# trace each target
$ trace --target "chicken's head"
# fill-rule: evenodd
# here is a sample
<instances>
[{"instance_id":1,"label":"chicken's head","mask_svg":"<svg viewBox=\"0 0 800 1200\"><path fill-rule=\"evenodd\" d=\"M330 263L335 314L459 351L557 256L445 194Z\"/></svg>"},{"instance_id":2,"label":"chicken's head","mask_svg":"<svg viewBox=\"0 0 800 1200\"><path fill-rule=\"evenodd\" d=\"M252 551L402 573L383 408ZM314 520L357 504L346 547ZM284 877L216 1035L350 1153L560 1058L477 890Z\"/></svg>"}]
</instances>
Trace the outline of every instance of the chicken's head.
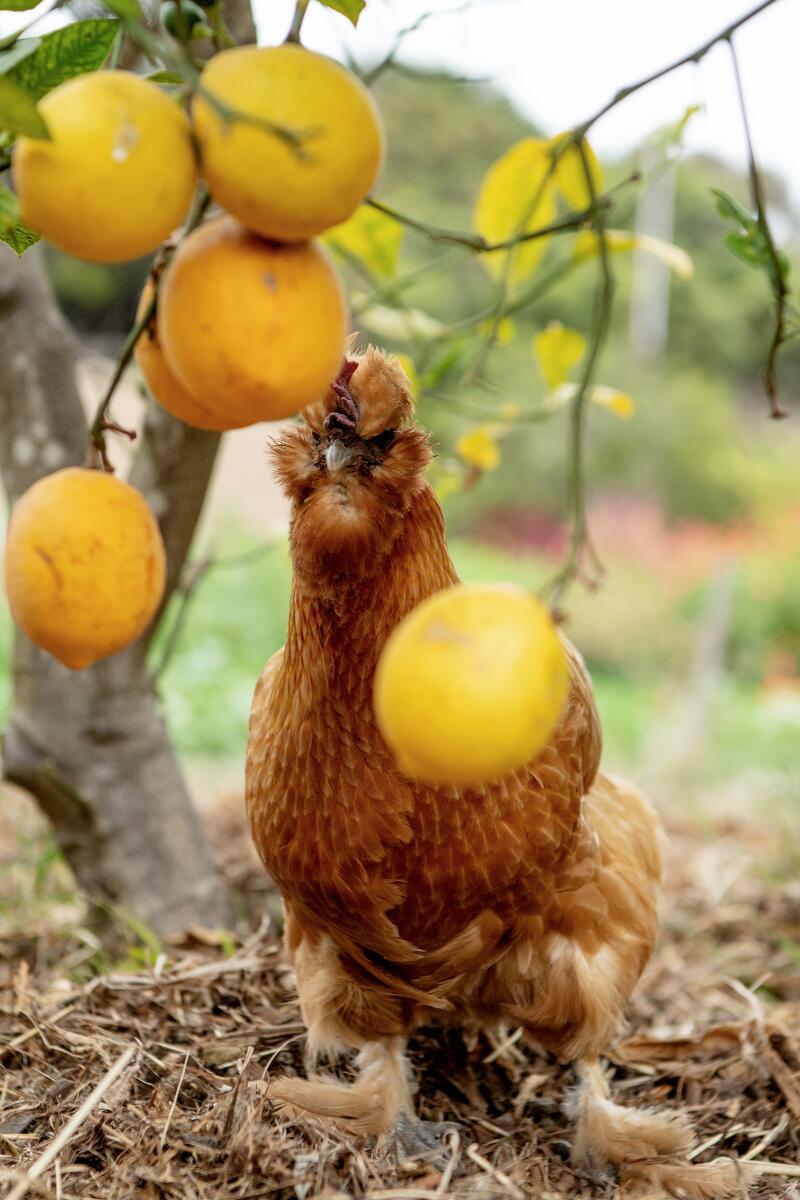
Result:
<instances>
[{"instance_id":1,"label":"chicken's head","mask_svg":"<svg viewBox=\"0 0 800 1200\"><path fill-rule=\"evenodd\" d=\"M305 411L302 421L274 439L271 449L277 477L292 502L291 546L296 572L310 584L317 580L321 588L378 573L382 559L401 532L404 519L424 483L424 472L431 458L428 435L412 424L414 406L409 381L398 360L372 347L348 358L323 399Z\"/></svg>"}]
</instances>

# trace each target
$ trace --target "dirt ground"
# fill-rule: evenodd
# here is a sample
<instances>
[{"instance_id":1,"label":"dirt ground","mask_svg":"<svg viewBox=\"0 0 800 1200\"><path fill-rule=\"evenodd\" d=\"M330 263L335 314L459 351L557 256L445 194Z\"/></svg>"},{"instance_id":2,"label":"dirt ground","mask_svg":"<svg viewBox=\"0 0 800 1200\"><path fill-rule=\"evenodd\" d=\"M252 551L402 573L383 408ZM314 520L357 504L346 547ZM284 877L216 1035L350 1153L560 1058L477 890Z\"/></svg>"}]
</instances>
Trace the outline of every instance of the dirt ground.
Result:
<instances>
[{"instance_id":1,"label":"dirt ground","mask_svg":"<svg viewBox=\"0 0 800 1200\"><path fill-rule=\"evenodd\" d=\"M38 903L25 856L42 832L20 797L9 796L0 823L0 865L17 872L14 887L34 898L25 914L0 924L0 1189L6 1197L199 1200L357 1196L378 1200L439 1200L441 1196L535 1198L693 1195L800 1198L800 887L797 850L787 829L738 818L698 824L669 813L669 871L662 941L631 1006L629 1028L609 1055L614 1097L619 1103L685 1109L697 1129L695 1193L680 1190L668 1163L641 1162L619 1176L585 1176L569 1167L571 1126L561 1107L573 1073L506 1030L467 1041L460 1032L421 1031L411 1045L423 1117L455 1123L433 1160L400 1161L395 1153L278 1116L270 1106L270 1080L280 1073L303 1071L303 1029L279 941L276 904L246 838L238 795L218 799L208 815L221 862L242 903L240 935L197 933L178 946L140 945L137 953L105 966L66 881ZM704 1187L701 1163L726 1159L727 1186Z\"/></svg>"}]
</instances>

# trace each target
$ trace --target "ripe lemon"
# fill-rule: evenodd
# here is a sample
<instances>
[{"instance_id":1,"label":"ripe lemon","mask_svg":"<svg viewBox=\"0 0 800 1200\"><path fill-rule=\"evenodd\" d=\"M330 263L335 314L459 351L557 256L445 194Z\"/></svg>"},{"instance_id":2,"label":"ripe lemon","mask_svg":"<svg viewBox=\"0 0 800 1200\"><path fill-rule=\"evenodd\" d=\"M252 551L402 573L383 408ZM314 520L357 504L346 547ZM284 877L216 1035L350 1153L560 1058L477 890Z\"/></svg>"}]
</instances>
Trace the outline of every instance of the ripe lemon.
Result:
<instances>
[{"instance_id":1,"label":"ripe lemon","mask_svg":"<svg viewBox=\"0 0 800 1200\"><path fill-rule=\"evenodd\" d=\"M534 597L518 588L458 585L430 597L409 614L392 633L382 653L376 673L374 701L379 726L405 775L432 783L476 785L494 780L530 762L550 740L565 700L569 673L564 649L545 607Z\"/></svg>"},{"instance_id":2,"label":"ripe lemon","mask_svg":"<svg viewBox=\"0 0 800 1200\"><path fill-rule=\"evenodd\" d=\"M160 338L169 367L198 402L217 416L241 425L287 417L321 397L338 371L344 354L347 319L345 299L338 278L327 254L315 243L276 244L259 239L227 215L201 226L182 242L167 267L160 286L158 315Z\"/></svg>"},{"instance_id":3,"label":"ripe lemon","mask_svg":"<svg viewBox=\"0 0 800 1200\"><path fill-rule=\"evenodd\" d=\"M141 634L153 618L162 597L165 575L165 553L157 521L142 495L134 487L103 472L82 468L67 468L40 479L18 500L11 513L6 546L5 568L8 599L14 619L33 642L73 669L80 669L125 647Z\"/></svg>"},{"instance_id":4,"label":"ripe lemon","mask_svg":"<svg viewBox=\"0 0 800 1200\"><path fill-rule=\"evenodd\" d=\"M374 184L383 161L384 139L381 117L368 91L353 74L331 59L292 44L266 48L239 47L214 55L201 75L203 90L193 101L192 115L201 155L202 169L214 199L248 228L276 240L306 239L348 218ZM296 133L301 139L299 150L268 128L255 122L268 122ZM210 95L227 108L256 119L252 122L233 119L217 110L206 96Z\"/></svg>"},{"instance_id":5,"label":"ripe lemon","mask_svg":"<svg viewBox=\"0 0 800 1200\"><path fill-rule=\"evenodd\" d=\"M100 71L79 76L56 87L38 105L52 135L52 141L18 137L13 150L13 172L23 220L62 250L89 261L110 262L131 260L151 252L186 217L196 184L196 168L188 119L182 109L154 84L125 71Z\"/></svg>"},{"instance_id":6,"label":"ripe lemon","mask_svg":"<svg viewBox=\"0 0 800 1200\"><path fill-rule=\"evenodd\" d=\"M167 363L159 338L157 313L137 340L134 353L137 364L151 394L167 411L187 424L203 430L221 431L238 427L238 422L214 414L202 405L184 388ZM152 285L148 280L141 296L136 317L137 322L141 319L151 300L153 291Z\"/></svg>"}]
</instances>

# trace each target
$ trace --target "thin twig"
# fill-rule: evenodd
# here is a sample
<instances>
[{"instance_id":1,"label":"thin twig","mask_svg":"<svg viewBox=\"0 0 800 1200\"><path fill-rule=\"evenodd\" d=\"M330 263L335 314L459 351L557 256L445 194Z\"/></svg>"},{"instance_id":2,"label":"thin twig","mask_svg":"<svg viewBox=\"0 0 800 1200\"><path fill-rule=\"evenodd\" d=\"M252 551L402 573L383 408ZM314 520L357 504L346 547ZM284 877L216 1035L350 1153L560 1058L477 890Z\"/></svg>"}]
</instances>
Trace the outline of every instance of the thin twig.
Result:
<instances>
[{"instance_id":1,"label":"thin twig","mask_svg":"<svg viewBox=\"0 0 800 1200\"><path fill-rule=\"evenodd\" d=\"M769 276L775 303L775 326L769 349L764 372L764 386L770 405L770 416L774 419L785 418L788 414L779 401L775 370L777 354L786 338L786 320L789 295L784 269L770 227L761 176L756 163L748 115L738 60L732 37L728 37L728 42L736 85L746 145L752 202L756 210L757 223L765 241L771 265Z\"/></svg>"},{"instance_id":2,"label":"thin twig","mask_svg":"<svg viewBox=\"0 0 800 1200\"><path fill-rule=\"evenodd\" d=\"M509 1191L515 1200L525 1200L524 1193L504 1172L495 1166L479 1153L477 1143L473 1143L466 1149L466 1155L483 1170Z\"/></svg>"},{"instance_id":3,"label":"thin twig","mask_svg":"<svg viewBox=\"0 0 800 1200\"><path fill-rule=\"evenodd\" d=\"M181 1072L169 1112L163 1128L160 1140L160 1146L163 1150L167 1136L176 1108L186 1072L190 1054L187 1050L184 1060Z\"/></svg>"},{"instance_id":4,"label":"thin twig","mask_svg":"<svg viewBox=\"0 0 800 1200\"><path fill-rule=\"evenodd\" d=\"M183 632L191 604L201 584L213 569L239 566L244 565L266 555L275 549L277 542L270 542L252 548L239 554L218 558L208 556L195 562L186 564L181 581L175 590L181 597L179 607L166 638L163 649L153 673L155 680L159 679L172 659Z\"/></svg>"},{"instance_id":5,"label":"thin twig","mask_svg":"<svg viewBox=\"0 0 800 1200\"><path fill-rule=\"evenodd\" d=\"M556 234L579 230L591 221L594 211L592 207L570 214L546 225L497 242L489 242L479 234L436 226L409 216L374 198L368 197L365 203L392 219L424 235L434 242L459 245L476 253L491 253L512 249L524 243ZM611 207L611 194L598 197L597 204L601 207Z\"/></svg>"},{"instance_id":6,"label":"thin twig","mask_svg":"<svg viewBox=\"0 0 800 1200\"><path fill-rule=\"evenodd\" d=\"M602 212L597 208L594 219L594 228L598 238L599 277L594 300L593 325L591 343L577 391L571 403L569 431L570 450L568 490L572 509L572 529L569 549L563 566L547 587L554 612L559 615L562 600L570 583L580 574L584 556L588 550L595 573L587 577L587 583L592 587L603 569L593 549L589 533L586 508L585 443L586 409L600 354L608 332L613 301L614 281ZM587 189L593 201L597 195L584 140L576 141Z\"/></svg>"},{"instance_id":7,"label":"thin twig","mask_svg":"<svg viewBox=\"0 0 800 1200\"><path fill-rule=\"evenodd\" d=\"M775 3L777 0L762 0L762 2L690 52L678 59L638 81L617 91L611 99L591 116L571 130L572 137L576 139L584 138L593 125L617 105L644 88L674 71L691 63L698 64L719 43L730 39L735 31Z\"/></svg>"},{"instance_id":8,"label":"thin twig","mask_svg":"<svg viewBox=\"0 0 800 1200\"><path fill-rule=\"evenodd\" d=\"M353 68L367 86L372 86L384 71L390 68L400 70L403 64L397 64L396 57L405 39L420 29L433 17L441 18L460 15L477 4L481 0L465 0L465 2L447 10L429 10L425 11L408 25L400 29L396 34L394 43L383 59L367 70L359 70L353 63Z\"/></svg>"},{"instance_id":9,"label":"thin twig","mask_svg":"<svg viewBox=\"0 0 800 1200\"><path fill-rule=\"evenodd\" d=\"M113 471L108 459L105 442L105 432L111 431L123 434L132 439L136 437L135 432L124 428L109 420L109 408L116 390L131 360L139 338L151 323L156 311L160 277L153 280L153 293L144 311L131 329L124 342L111 378L95 412L89 431L89 449L88 462L98 464L106 471ZM210 203L210 196L206 189L202 189L181 235L181 241L200 224Z\"/></svg>"},{"instance_id":10,"label":"thin twig","mask_svg":"<svg viewBox=\"0 0 800 1200\"><path fill-rule=\"evenodd\" d=\"M90 1094L27 1171L25 1176L8 1194L4 1200L18 1200L26 1194L36 1179L43 1174L68 1143L76 1131L90 1115L136 1054L136 1046L130 1045L106 1073Z\"/></svg>"}]
</instances>

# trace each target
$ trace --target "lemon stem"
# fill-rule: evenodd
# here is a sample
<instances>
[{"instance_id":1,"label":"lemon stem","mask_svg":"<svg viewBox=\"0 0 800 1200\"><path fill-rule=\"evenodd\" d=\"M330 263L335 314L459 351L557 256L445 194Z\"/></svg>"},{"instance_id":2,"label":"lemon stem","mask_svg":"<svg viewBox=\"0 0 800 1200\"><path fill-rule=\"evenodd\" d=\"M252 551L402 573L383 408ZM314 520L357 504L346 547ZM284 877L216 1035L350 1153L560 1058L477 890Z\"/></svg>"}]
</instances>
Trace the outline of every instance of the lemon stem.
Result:
<instances>
[{"instance_id":1,"label":"lemon stem","mask_svg":"<svg viewBox=\"0 0 800 1200\"><path fill-rule=\"evenodd\" d=\"M285 41L288 43L300 43L300 34L302 26L310 0L297 0L291 25Z\"/></svg>"}]
</instances>

